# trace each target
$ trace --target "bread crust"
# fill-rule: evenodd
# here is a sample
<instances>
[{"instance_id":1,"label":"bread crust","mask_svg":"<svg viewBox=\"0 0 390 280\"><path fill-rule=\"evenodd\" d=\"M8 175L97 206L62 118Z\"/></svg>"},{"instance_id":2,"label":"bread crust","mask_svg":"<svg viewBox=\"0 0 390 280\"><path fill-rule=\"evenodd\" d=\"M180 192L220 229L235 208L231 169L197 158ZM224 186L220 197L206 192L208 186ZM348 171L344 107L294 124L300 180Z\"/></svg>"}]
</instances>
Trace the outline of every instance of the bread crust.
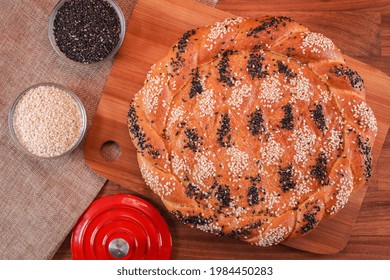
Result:
<instances>
[{"instance_id":1,"label":"bread crust","mask_svg":"<svg viewBox=\"0 0 390 280\"><path fill-rule=\"evenodd\" d=\"M152 67L148 74L143 87L132 100L128 116L128 125L131 138L138 152L138 162L145 182L162 200L167 209L183 223L214 234L236 238L261 246L275 245L286 239L304 235L314 229L321 220L336 213L345 206L350 195L364 184L371 174L372 149L377 131L376 118L365 100L364 84L359 74L346 66L343 56L330 39L321 34L311 32L303 26L286 17L268 17L249 19L238 17L186 32L171 49L169 53Z\"/></svg>"}]
</instances>

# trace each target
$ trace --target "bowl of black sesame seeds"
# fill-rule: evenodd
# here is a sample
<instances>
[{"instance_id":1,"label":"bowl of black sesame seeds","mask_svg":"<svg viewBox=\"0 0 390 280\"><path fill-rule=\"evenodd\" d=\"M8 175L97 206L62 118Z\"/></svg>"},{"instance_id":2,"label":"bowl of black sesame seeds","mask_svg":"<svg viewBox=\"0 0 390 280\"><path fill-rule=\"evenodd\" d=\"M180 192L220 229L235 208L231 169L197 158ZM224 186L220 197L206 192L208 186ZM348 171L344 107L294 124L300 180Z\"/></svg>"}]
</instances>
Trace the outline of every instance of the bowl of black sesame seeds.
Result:
<instances>
[{"instance_id":1,"label":"bowl of black sesame seeds","mask_svg":"<svg viewBox=\"0 0 390 280\"><path fill-rule=\"evenodd\" d=\"M123 14L117 3L113 0L60 0L55 6L50 16L48 28L49 38L52 46L58 55L68 61L75 62L79 64L94 65L112 58L118 51L124 39L126 26Z\"/></svg>"},{"instance_id":2,"label":"bowl of black sesame seeds","mask_svg":"<svg viewBox=\"0 0 390 280\"><path fill-rule=\"evenodd\" d=\"M87 117L85 109L82 103L75 93L60 85L51 83L42 83L30 87L23 91L15 100L10 109L8 119L9 130L15 146L27 154L36 158L40 158L51 159L60 157L71 152L80 144L86 133L87 121Z\"/></svg>"}]
</instances>

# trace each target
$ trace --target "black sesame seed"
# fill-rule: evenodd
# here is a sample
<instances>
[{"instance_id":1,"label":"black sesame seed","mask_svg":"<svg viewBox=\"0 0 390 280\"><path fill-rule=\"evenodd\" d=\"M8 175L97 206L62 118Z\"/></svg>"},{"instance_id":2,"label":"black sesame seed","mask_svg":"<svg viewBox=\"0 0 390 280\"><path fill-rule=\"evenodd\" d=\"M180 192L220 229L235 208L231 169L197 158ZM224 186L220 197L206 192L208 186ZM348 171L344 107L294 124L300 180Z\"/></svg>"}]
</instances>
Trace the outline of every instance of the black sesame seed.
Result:
<instances>
[{"instance_id":1,"label":"black sesame seed","mask_svg":"<svg viewBox=\"0 0 390 280\"><path fill-rule=\"evenodd\" d=\"M279 166L279 170L278 172L280 176L279 182L279 186L282 188L283 192L286 192L292 189L295 189L296 185L296 181L295 183L293 179L292 168L292 163L290 163L287 167L283 168Z\"/></svg>"},{"instance_id":2,"label":"black sesame seed","mask_svg":"<svg viewBox=\"0 0 390 280\"><path fill-rule=\"evenodd\" d=\"M262 50L262 45L260 44L256 44L258 45L253 46L252 51L253 52L257 51ZM243 57L246 58L246 57L247 56Z\"/></svg>"},{"instance_id":3,"label":"black sesame seed","mask_svg":"<svg viewBox=\"0 0 390 280\"><path fill-rule=\"evenodd\" d=\"M250 56L249 60L247 62L247 70L250 75L251 75L252 79L257 78L263 78L269 75L267 71L265 69L265 65L264 67L263 62L265 59L263 55L259 53L251 53Z\"/></svg>"},{"instance_id":4,"label":"black sesame seed","mask_svg":"<svg viewBox=\"0 0 390 280\"><path fill-rule=\"evenodd\" d=\"M203 225L210 224L213 222L213 218L205 218L199 215L192 215L184 216L181 211L178 210L170 212L178 219L178 220L184 224L187 224L195 226L199 225Z\"/></svg>"},{"instance_id":5,"label":"black sesame seed","mask_svg":"<svg viewBox=\"0 0 390 280\"><path fill-rule=\"evenodd\" d=\"M195 28L184 33L181 38L179 38L177 45L175 45L173 46L174 50L177 46L179 52L182 53L186 52L188 43L189 43L189 38L197 33L196 32Z\"/></svg>"},{"instance_id":6,"label":"black sesame seed","mask_svg":"<svg viewBox=\"0 0 390 280\"><path fill-rule=\"evenodd\" d=\"M203 198L208 198L210 197L210 193L201 191L199 187L190 183L191 184L187 184L185 193L186 193L187 196L193 199L200 200L205 199Z\"/></svg>"},{"instance_id":7,"label":"black sesame seed","mask_svg":"<svg viewBox=\"0 0 390 280\"><path fill-rule=\"evenodd\" d=\"M327 129L324 113L323 115L323 109L322 105L318 104L319 105L316 105L314 110L310 110L311 116L312 119L314 120L316 127L322 131L324 131L324 129Z\"/></svg>"},{"instance_id":8,"label":"black sesame seed","mask_svg":"<svg viewBox=\"0 0 390 280\"><path fill-rule=\"evenodd\" d=\"M364 89L364 82L360 75L356 71L352 71L349 67L345 66L342 64L339 65L341 66L335 66L330 68L330 72L335 74L337 76L343 76L345 79L348 78L352 86L353 87L361 91Z\"/></svg>"},{"instance_id":9,"label":"black sesame seed","mask_svg":"<svg viewBox=\"0 0 390 280\"><path fill-rule=\"evenodd\" d=\"M203 88L202 85L198 71L196 71L193 78L191 82L191 86L190 90L189 97L192 98L197 95L201 94L203 92Z\"/></svg>"},{"instance_id":10,"label":"black sesame seed","mask_svg":"<svg viewBox=\"0 0 390 280\"><path fill-rule=\"evenodd\" d=\"M294 119L291 103L290 105L289 103L282 107L282 109L284 112L284 116L280 123L283 129L290 130L292 130L294 127L294 122L293 124Z\"/></svg>"},{"instance_id":11,"label":"black sesame seed","mask_svg":"<svg viewBox=\"0 0 390 280\"><path fill-rule=\"evenodd\" d=\"M329 181L327 167L327 158L325 154L324 153L320 153L316 159L316 165L312 166L311 165L311 170L310 174L314 176L319 182L322 186L330 184L329 183Z\"/></svg>"},{"instance_id":12,"label":"black sesame seed","mask_svg":"<svg viewBox=\"0 0 390 280\"><path fill-rule=\"evenodd\" d=\"M315 205L311 208L317 212L319 212L321 209L319 205Z\"/></svg>"},{"instance_id":13,"label":"black sesame seed","mask_svg":"<svg viewBox=\"0 0 390 280\"><path fill-rule=\"evenodd\" d=\"M367 138L363 141L359 135L358 138L358 145L360 149L360 153L364 156L364 174L367 180L370 176L371 178L372 166L372 149L369 142L369 138Z\"/></svg>"},{"instance_id":14,"label":"black sesame seed","mask_svg":"<svg viewBox=\"0 0 390 280\"><path fill-rule=\"evenodd\" d=\"M248 204L251 206L255 204L259 204L259 198L258 187L257 189L256 185L253 185L248 188L247 197Z\"/></svg>"},{"instance_id":15,"label":"black sesame seed","mask_svg":"<svg viewBox=\"0 0 390 280\"><path fill-rule=\"evenodd\" d=\"M108 2L104 0L71 0L65 2L59 9L55 17L53 31L55 41L58 47L65 56L72 60L86 64L100 61L107 57L115 48L118 44L120 40L121 27L120 20L113 6Z\"/></svg>"},{"instance_id":16,"label":"black sesame seed","mask_svg":"<svg viewBox=\"0 0 390 280\"><path fill-rule=\"evenodd\" d=\"M136 141L139 148L142 151L148 148L151 148L151 144L147 143L148 139L139 124L138 120L138 116L136 113L135 106L132 104L130 107L128 114L129 128L131 134Z\"/></svg>"},{"instance_id":17,"label":"black sesame seed","mask_svg":"<svg viewBox=\"0 0 390 280\"><path fill-rule=\"evenodd\" d=\"M292 70L288 68L288 66L281 61L278 60L277 62L278 66L278 72L284 74L288 81L291 79L289 78L294 78L298 75L295 73L294 74ZM288 51L291 50L291 48L288 48Z\"/></svg>"},{"instance_id":18,"label":"black sesame seed","mask_svg":"<svg viewBox=\"0 0 390 280\"><path fill-rule=\"evenodd\" d=\"M258 228L262 225L262 220L251 223L253 224L248 224L243 227L235 229L230 232L226 234L225 234L221 232L219 235L220 236L226 236L230 238L237 239L244 238L252 233L252 230Z\"/></svg>"},{"instance_id":19,"label":"black sesame seed","mask_svg":"<svg viewBox=\"0 0 390 280\"><path fill-rule=\"evenodd\" d=\"M248 38L250 36L252 36L256 38L258 37L257 34L271 27L274 27L274 29L278 29L279 24L283 23L281 24L284 26L286 26L286 22L290 22L293 21L289 18L281 16L282 17L272 17L267 19L263 21L263 23L256 27L250 30L247 34Z\"/></svg>"},{"instance_id":20,"label":"black sesame seed","mask_svg":"<svg viewBox=\"0 0 390 280\"><path fill-rule=\"evenodd\" d=\"M303 216L303 222L305 222L305 225L301 226L301 229L302 233L306 233L314 229L315 225L319 222L315 217L315 214L317 213L305 213Z\"/></svg>"},{"instance_id":21,"label":"black sesame seed","mask_svg":"<svg viewBox=\"0 0 390 280\"><path fill-rule=\"evenodd\" d=\"M253 184L256 184L261 182L261 178L260 174L257 174L255 177L251 176L244 178L247 180L251 180L249 181Z\"/></svg>"},{"instance_id":22,"label":"black sesame seed","mask_svg":"<svg viewBox=\"0 0 390 280\"><path fill-rule=\"evenodd\" d=\"M149 149L148 152L148 154L152 156L153 159L155 159L159 157L160 155L160 150Z\"/></svg>"},{"instance_id":23,"label":"black sesame seed","mask_svg":"<svg viewBox=\"0 0 390 280\"><path fill-rule=\"evenodd\" d=\"M263 113L261 109L256 109L255 111L251 113L249 117L249 121L247 126L248 130L252 133L253 136L256 136L265 132L265 127L263 124L264 120L263 117Z\"/></svg>"},{"instance_id":24,"label":"black sesame seed","mask_svg":"<svg viewBox=\"0 0 390 280\"><path fill-rule=\"evenodd\" d=\"M185 136L186 134L187 139L185 139L185 143L184 148L188 148L194 152L198 152L199 151L198 147L204 144L203 143L201 140L202 138L198 135L198 131L197 128L189 129L188 126L184 132Z\"/></svg>"},{"instance_id":25,"label":"black sesame seed","mask_svg":"<svg viewBox=\"0 0 390 280\"><path fill-rule=\"evenodd\" d=\"M180 56L179 52L176 52L176 59L170 58L171 61L170 64L172 68L172 72L173 72L177 73L177 76L180 74L178 73L180 69L181 68L184 66L185 59Z\"/></svg>"},{"instance_id":26,"label":"black sesame seed","mask_svg":"<svg viewBox=\"0 0 390 280\"><path fill-rule=\"evenodd\" d=\"M219 123L220 123L220 128L217 129L217 133L218 137L217 140L222 147L230 147L231 145L231 134L229 134L231 131L230 119L227 112L226 114L223 114L221 119Z\"/></svg>"},{"instance_id":27,"label":"black sesame seed","mask_svg":"<svg viewBox=\"0 0 390 280\"><path fill-rule=\"evenodd\" d=\"M232 76L229 70L229 55L232 55L238 51L233 50L229 50L222 53L222 57L217 66L216 66L219 72L219 78L216 79L220 82L221 82L230 87L233 86L236 79Z\"/></svg>"},{"instance_id":28,"label":"black sesame seed","mask_svg":"<svg viewBox=\"0 0 390 280\"><path fill-rule=\"evenodd\" d=\"M217 182L214 182L214 188L216 188L214 195L216 198L221 204L221 208L228 207L230 204L231 200L230 193L230 189L228 185L221 185Z\"/></svg>"}]
</instances>

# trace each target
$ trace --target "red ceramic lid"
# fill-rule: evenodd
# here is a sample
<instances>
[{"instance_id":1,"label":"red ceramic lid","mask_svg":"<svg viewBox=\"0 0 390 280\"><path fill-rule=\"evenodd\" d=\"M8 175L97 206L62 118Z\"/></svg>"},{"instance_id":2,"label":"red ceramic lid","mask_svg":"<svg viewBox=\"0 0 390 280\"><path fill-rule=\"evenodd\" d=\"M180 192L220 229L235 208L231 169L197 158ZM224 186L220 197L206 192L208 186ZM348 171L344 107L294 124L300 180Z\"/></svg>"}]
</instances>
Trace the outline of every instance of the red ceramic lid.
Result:
<instances>
[{"instance_id":1,"label":"red ceramic lid","mask_svg":"<svg viewBox=\"0 0 390 280\"><path fill-rule=\"evenodd\" d=\"M130 195L120 194L118 195L104 197L94 201L79 219L73 231L71 242L71 248L73 259L84 259L88 260L97 259L118 259L122 260L133 259L170 259L172 245L170 233L165 221L156 208L146 201L138 197Z\"/></svg>"}]
</instances>

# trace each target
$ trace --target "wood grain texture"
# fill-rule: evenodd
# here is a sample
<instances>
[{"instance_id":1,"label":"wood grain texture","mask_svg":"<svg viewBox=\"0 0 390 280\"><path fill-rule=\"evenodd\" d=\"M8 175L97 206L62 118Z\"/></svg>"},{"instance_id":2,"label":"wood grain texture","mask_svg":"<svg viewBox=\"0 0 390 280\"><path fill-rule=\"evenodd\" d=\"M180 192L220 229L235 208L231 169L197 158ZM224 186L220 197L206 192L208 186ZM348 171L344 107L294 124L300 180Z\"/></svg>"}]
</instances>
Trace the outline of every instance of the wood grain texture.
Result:
<instances>
[{"instance_id":1,"label":"wood grain texture","mask_svg":"<svg viewBox=\"0 0 390 280\"><path fill-rule=\"evenodd\" d=\"M348 56L378 56L381 54L380 39L380 31L381 17L379 12L364 12L360 13L346 12L301 12L284 10L280 11L268 11L251 9L235 13L232 9L231 13L246 17L257 17L265 15L288 16L302 24L312 31L321 33L332 38L332 41L342 50L348 50ZM362 40L362 34L364 34L364 40Z\"/></svg>"},{"instance_id":2,"label":"wood grain texture","mask_svg":"<svg viewBox=\"0 0 390 280\"><path fill-rule=\"evenodd\" d=\"M251 16L261 11L261 13L270 13L274 14L280 12L315 12L321 13L334 12L335 17L334 21L327 22L330 25L338 24L341 28L340 32L356 30L357 32L356 37L346 36L354 41L358 40L365 41L367 37L372 35L365 32L360 32L353 27L361 24L354 21L344 21L343 17L346 12L354 15L358 18L360 16L370 12L374 12L380 14L380 26L379 43L376 47L380 49L380 56L390 56L390 0L359 0L355 1L343 0L298 0L294 1L286 0L264 1L248 0L223 0L218 3L217 8L226 11L239 15L244 15ZM350 55L354 56L353 50L348 50ZM314 20L322 21L320 18ZM335 36L335 42L338 43Z\"/></svg>"},{"instance_id":3,"label":"wood grain texture","mask_svg":"<svg viewBox=\"0 0 390 280\"><path fill-rule=\"evenodd\" d=\"M178 222L164 212L162 212L170 227L173 241L173 247L172 258L175 259L284 259L390 259L390 239L389 235L390 215L388 215L390 208L390 190L387 194L387 207L379 207L376 205L378 200L377 193L372 187L373 183L370 182L368 188L363 205L367 209L362 209L360 213L365 212L364 216L357 219L347 246L344 250L339 253L330 255L314 254L297 250L283 245L269 248L263 248L251 246L235 240L228 240L230 249L226 249L226 239L215 237L197 230L194 230ZM97 197L98 198L119 193L133 194L138 195L137 193L110 181L109 180ZM53 259L71 259L70 242L71 235L69 235ZM379 225L377 217L378 211L388 214L383 218L383 223ZM158 198L155 202L152 198L151 202L159 208L163 207ZM377 177L377 172L374 172L373 178ZM382 226L387 224L387 228Z\"/></svg>"},{"instance_id":4,"label":"wood grain texture","mask_svg":"<svg viewBox=\"0 0 390 280\"><path fill-rule=\"evenodd\" d=\"M146 188L140 175L135 156L134 148L129 143L125 119L129 98L142 87L145 75L151 65L165 54L178 36L185 31L195 27L213 23L217 20L230 17L230 14L210 9L191 2L165 1L139 1L133 13L132 19L128 26L125 42L116 59L85 146L85 156L88 163L93 169L106 177L150 198L150 190ZM304 250L319 253L334 253L340 251L346 244L353 224L365 193L365 187L354 195L345 210L335 217L324 222L312 233L302 238L286 242L286 245ZM380 126L377 142L374 148L374 157L377 158L387 132L390 121L383 104L389 103L383 89L382 84L389 84L388 77L375 69L351 58L347 58L347 64L360 73L366 82L368 101L373 108ZM99 153L101 145L107 141L116 141L122 148L123 154L116 162L110 163L103 161ZM314 14L312 18L318 18L319 14ZM308 12L304 17L309 21ZM334 240L328 240L329 235ZM366 16L366 22L370 22Z\"/></svg>"},{"instance_id":5,"label":"wood grain texture","mask_svg":"<svg viewBox=\"0 0 390 280\"><path fill-rule=\"evenodd\" d=\"M360 13L371 12L379 13L381 17L381 30L379 35L380 43L376 46L381 48L381 56L390 56L390 1L386 0L360 0L356 1L342 0L329 0L325 1L321 0L298 0L294 1L278 0L274 1L260 0L243 0L239 1L235 0L223 0L218 3L217 8L226 11L240 15L246 15L256 13L256 11L260 11L264 13L274 13L280 11L296 11L300 12L304 11L311 12L336 12L340 15L337 22L343 14L339 14L341 12L349 12L358 16ZM354 39L366 38L367 33L360 31L360 35ZM334 23L330 22L331 26Z\"/></svg>"},{"instance_id":6,"label":"wood grain texture","mask_svg":"<svg viewBox=\"0 0 390 280\"><path fill-rule=\"evenodd\" d=\"M373 11L380 12L385 15L390 15L390 4L388 0L357 0L353 1L347 0L299 0L295 1L287 0L260 1L252 0L223 0L218 3L217 8L226 11L240 15L241 14L250 11L265 11L269 12L282 11L294 11L327 12L332 11L336 12L347 11Z\"/></svg>"},{"instance_id":7,"label":"wood grain texture","mask_svg":"<svg viewBox=\"0 0 390 280\"><path fill-rule=\"evenodd\" d=\"M226 0L219 3L218 8L243 16L257 16L261 10L261 14L273 13L279 13L288 15L292 17L300 15L299 20L313 31L321 32L331 37L341 50L356 58L358 58L364 62L380 69L390 75L390 1L302 1L294 1L281 0L273 1L271 5L269 1L241 1L239 6L236 1L230 0ZM388 138L376 167L378 171L375 175L377 178L372 178L369 184L370 188L369 193L373 192L374 190L378 192L376 204L371 203L370 206L378 205L383 207L384 213L390 213L388 204L382 202L387 196L380 190L390 190L390 178L388 168L390 161L390 139ZM382 234L387 232L387 238L390 234L387 226L383 226L389 219L380 219L377 223L382 230ZM377 213L375 210L363 203L361 214L364 210L370 218ZM305 22L305 14L318 14L318 18L313 19L312 25L310 22ZM374 26L378 23L378 28L361 29L356 27L364 25L369 26ZM341 11L332 13L335 18L323 19L328 17L329 11ZM352 48L342 41L354 42ZM375 44L374 51L369 52L371 43ZM322 26L328 27L333 34L327 34L328 30ZM354 236L354 229L359 227L354 225L352 233L352 239ZM370 16L374 16L373 20L366 21ZM360 214L358 220L364 215ZM367 227L361 226L360 228L366 228L367 233ZM371 210L368 213L367 208ZM335 33L336 29L339 34ZM377 51L379 48L379 56ZM389 95L389 92L384 93Z\"/></svg>"},{"instance_id":8,"label":"wood grain texture","mask_svg":"<svg viewBox=\"0 0 390 280\"><path fill-rule=\"evenodd\" d=\"M381 31L380 35L381 39L381 56L385 56L390 57L390 14L385 14L387 15L382 15L381 20Z\"/></svg>"},{"instance_id":9,"label":"wood grain texture","mask_svg":"<svg viewBox=\"0 0 390 280\"><path fill-rule=\"evenodd\" d=\"M377 190L379 185L388 186L389 182L385 177L386 171L389 161L386 157L380 156L378 163L363 203L362 209L366 215L360 214L352 230L352 235L346 248L340 253L331 256L310 254L295 250L282 245L272 248L258 248L236 241L229 241L229 250L226 249L226 240L222 238L217 238L182 225L164 212L160 201L144 185L138 174L131 178L126 178L126 170L119 169L118 178L122 184L132 184L133 192L111 182L105 186L99 196L118 193L137 193L151 201L161 209L171 228L174 241L174 247L173 258L190 259L199 258L230 259L234 258L251 259L323 259L332 258L336 259L377 258L390 258L390 237L389 228L383 225L389 224L390 202L390 192L388 188L379 193ZM365 62L377 67L388 73L389 64L379 56L384 53L377 39L381 32L377 18L371 20L369 15L379 16L377 12L365 12L363 19L369 19L366 25L372 33L363 44L353 45L346 43L341 47L344 35L357 34L355 30L347 31L355 25L348 26L340 39L334 39L337 45L344 51L361 57ZM316 25L310 26L310 16L304 13L305 20L304 24L313 30L324 33L333 39L332 32L338 38L339 30L337 23L331 23L330 27L320 26L315 30ZM229 6L234 12L245 11L242 7L242 3L253 10L258 1L241 1L233 3L229 0L221 0L218 7L223 7ZM358 5L370 11L381 11L381 7L387 6L381 1L363 1ZM70 258L69 243L69 237L54 257L64 259ZM179 33L174 39L157 36L156 47L164 47L164 41L172 39L169 45L181 34ZM115 90L125 89L129 92L136 92L139 88L127 88L126 80L120 80L120 86ZM149 63L148 67L156 61L145 56L141 58L134 58L140 63ZM132 69L135 78L143 81L145 74L139 69ZM297 1L292 10L307 10L306 7L299 9L304 1ZM345 14L352 21L359 21L359 17L350 12ZM337 13L325 13L327 18L337 20ZM117 113L106 124L115 125L114 120L121 114ZM384 149L390 150L390 141L389 136L385 143ZM144 46L142 41L131 42L132 46ZM318 4L313 7L319 11L326 8ZM117 102L116 92L112 92L113 96L111 102ZM125 162L129 168L134 168L133 162ZM145 26L140 26L136 32L141 32ZM312 20L317 22L319 13ZM160 14L153 14L153 18L158 18ZM165 51L158 52L160 56L164 55ZM119 71L116 75L120 77L123 72ZM277 5L280 1L274 1L272 5ZM387 135L382 128L383 133L382 138ZM193 249L194 245L195 239L197 250ZM169 28L175 28L175 22ZM116 130L124 129L118 126ZM208 246L213 248L212 253ZM386 113L382 112L385 119ZM282 6L285 10L287 5ZM261 11L267 10L262 7ZM380 220L376 219L379 214ZM97 144L95 148L101 147ZM122 151L126 152L123 146Z\"/></svg>"}]
</instances>

